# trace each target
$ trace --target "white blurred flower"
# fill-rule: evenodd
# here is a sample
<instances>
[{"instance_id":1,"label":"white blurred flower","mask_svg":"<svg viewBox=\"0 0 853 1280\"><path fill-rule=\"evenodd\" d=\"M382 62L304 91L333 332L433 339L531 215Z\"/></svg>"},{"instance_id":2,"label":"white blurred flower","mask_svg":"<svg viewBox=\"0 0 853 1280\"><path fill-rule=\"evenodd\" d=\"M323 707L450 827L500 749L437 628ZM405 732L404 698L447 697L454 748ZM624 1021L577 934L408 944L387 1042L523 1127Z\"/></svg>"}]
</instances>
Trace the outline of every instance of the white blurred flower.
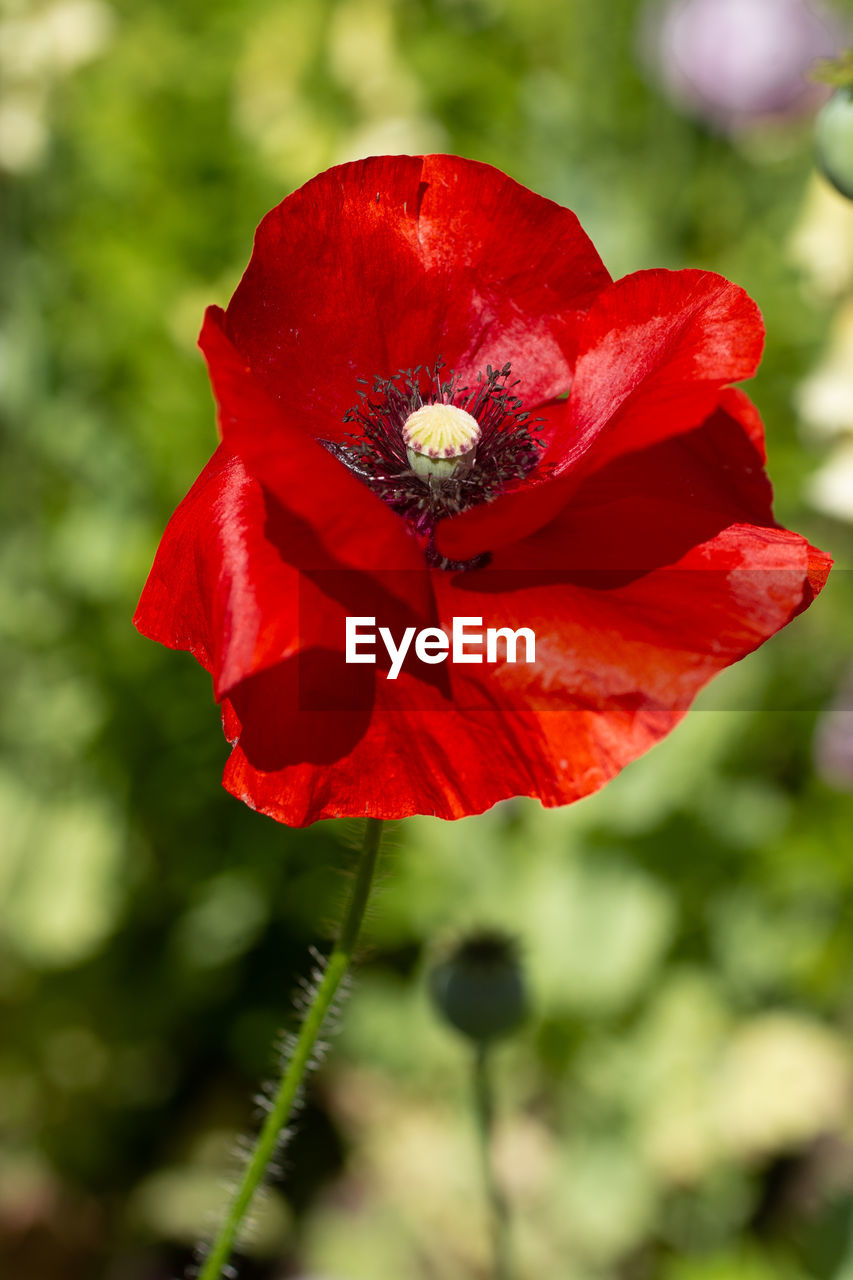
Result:
<instances>
[{"instance_id":1,"label":"white blurred flower","mask_svg":"<svg viewBox=\"0 0 853 1280\"><path fill-rule=\"evenodd\" d=\"M802 271L811 287L819 294L830 298L842 296L853 284L853 203L838 192L817 172L809 182L802 210L789 242L789 255L796 266Z\"/></svg>"},{"instance_id":2,"label":"white blurred flower","mask_svg":"<svg viewBox=\"0 0 853 1280\"><path fill-rule=\"evenodd\" d=\"M841 307L835 318L826 352L820 362L799 387L797 395L797 407L802 420L812 436L821 439L831 439L848 432L853 434L853 299Z\"/></svg>"},{"instance_id":3,"label":"white blurred flower","mask_svg":"<svg viewBox=\"0 0 853 1280\"><path fill-rule=\"evenodd\" d=\"M0 167L13 172L23 172L35 166L45 150L48 134L41 95L17 92L4 95L0 100Z\"/></svg>"},{"instance_id":4,"label":"white blurred flower","mask_svg":"<svg viewBox=\"0 0 853 1280\"><path fill-rule=\"evenodd\" d=\"M447 149L448 143L447 136L439 123L427 116L393 117L372 121L354 129L335 152L335 163L342 163L375 155L418 154L440 152Z\"/></svg>"},{"instance_id":5,"label":"white blurred flower","mask_svg":"<svg viewBox=\"0 0 853 1280\"><path fill-rule=\"evenodd\" d=\"M190 1245L208 1237L211 1226L226 1209L231 1193L219 1172L202 1164L187 1164L160 1168L143 1179L133 1191L128 1205L131 1219L159 1239ZM270 1186L262 1187L253 1202L251 1218L242 1230L239 1243L241 1251L258 1258L273 1258L280 1255L291 1228L291 1212L282 1195Z\"/></svg>"},{"instance_id":6,"label":"white blurred flower","mask_svg":"<svg viewBox=\"0 0 853 1280\"><path fill-rule=\"evenodd\" d=\"M49 113L50 93L55 83L101 53L108 43L113 29L113 11L101 0L59 0L37 6L6 1L0 8L0 167L11 172L24 172L36 166L44 155L49 137Z\"/></svg>"},{"instance_id":7,"label":"white blurred flower","mask_svg":"<svg viewBox=\"0 0 853 1280\"><path fill-rule=\"evenodd\" d=\"M821 467L810 477L805 490L808 501L817 509L837 519L853 522L853 298L842 305L835 320L827 352L819 364L800 386L797 398L797 407L806 430L813 437L833 440L833 449Z\"/></svg>"},{"instance_id":8,"label":"white blurred flower","mask_svg":"<svg viewBox=\"0 0 853 1280\"><path fill-rule=\"evenodd\" d=\"M843 1039L828 1028L804 1017L774 1012L753 1018L735 1034L724 1053L717 1076L715 1117L722 1148L736 1158L754 1158L788 1150L845 1125L853 1096L853 1064Z\"/></svg>"},{"instance_id":9,"label":"white blurred flower","mask_svg":"<svg viewBox=\"0 0 853 1280\"><path fill-rule=\"evenodd\" d=\"M446 149L448 139L440 124L425 111L422 85L400 54L400 39L393 11L381 0L339 0L324 22L322 9L292 3L274 7L249 33L235 76L235 118L239 129L277 179L288 183L328 165L378 154L416 154ZM348 120L314 100L304 87L319 64L350 104Z\"/></svg>"},{"instance_id":10,"label":"white blurred flower","mask_svg":"<svg viewBox=\"0 0 853 1280\"><path fill-rule=\"evenodd\" d=\"M853 1098L853 1055L841 1035L814 1019L795 1013L765 1012L735 1024L717 989L703 979L681 977L664 990L628 1067L635 1075L639 1102L639 1144L644 1156L660 1177L677 1185L697 1184L719 1163L762 1159L803 1147L822 1134L844 1132Z\"/></svg>"},{"instance_id":11,"label":"white blurred flower","mask_svg":"<svg viewBox=\"0 0 853 1280\"><path fill-rule=\"evenodd\" d=\"M59 0L51 5L5 6L6 15L0 19L0 70L18 79L32 79L61 72L68 72L90 60L104 49L111 34L113 22L111 10L100 0Z\"/></svg>"},{"instance_id":12,"label":"white blurred flower","mask_svg":"<svg viewBox=\"0 0 853 1280\"><path fill-rule=\"evenodd\" d=\"M666 94L681 108L723 131L737 132L755 121L809 110L820 103L827 93L806 79L807 70L816 58L838 52L843 39L840 23L825 7L799 0L654 0L644 10L641 36L644 58Z\"/></svg>"},{"instance_id":13,"label":"white blurred flower","mask_svg":"<svg viewBox=\"0 0 853 1280\"><path fill-rule=\"evenodd\" d=\"M806 490L806 496L813 506L824 513L838 519L853 523L853 438L837 446L826 463L811 477Z\"/></svg>"}]
</instances>

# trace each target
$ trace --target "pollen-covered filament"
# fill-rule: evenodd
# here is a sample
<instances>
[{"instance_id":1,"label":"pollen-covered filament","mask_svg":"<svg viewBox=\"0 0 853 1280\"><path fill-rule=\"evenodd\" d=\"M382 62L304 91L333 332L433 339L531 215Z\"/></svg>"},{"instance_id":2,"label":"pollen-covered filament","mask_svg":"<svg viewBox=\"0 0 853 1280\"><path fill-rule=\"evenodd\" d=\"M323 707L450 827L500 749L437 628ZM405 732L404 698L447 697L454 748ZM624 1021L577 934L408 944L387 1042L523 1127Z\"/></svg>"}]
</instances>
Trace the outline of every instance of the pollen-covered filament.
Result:
<instances>
[{"instance_id":1,"label":"pollen-covered filament","mask_svg":"<svg viewBox=\"0 0 853 1280\"><path fill-rule=\"evenodd\" d=\"M408 417L401 428L409 463L413 471L426 481L434 477L440 479L470 470L475 458L477 444L481 434L480 424L470 413L456 406L443 403L433 403L421 407Z\"/></svg>"}]
</instances>

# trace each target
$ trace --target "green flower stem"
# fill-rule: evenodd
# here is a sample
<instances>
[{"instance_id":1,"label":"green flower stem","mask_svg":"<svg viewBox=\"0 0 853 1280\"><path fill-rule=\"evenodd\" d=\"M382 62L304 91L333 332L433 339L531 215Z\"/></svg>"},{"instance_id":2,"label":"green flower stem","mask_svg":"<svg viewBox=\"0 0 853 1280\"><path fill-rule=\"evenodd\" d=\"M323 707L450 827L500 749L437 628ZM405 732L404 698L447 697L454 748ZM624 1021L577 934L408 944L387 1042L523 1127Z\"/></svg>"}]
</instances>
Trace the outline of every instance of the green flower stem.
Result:
<instances>
[{"instance_id":1,"label":"green flower stem","mask_svg":"<svg viewBox=\"0 0 853 1280\"><path fill-rule=\"evenodd\" d=\"M382 820L368 819L355 879L338 940L329 958L310 1005L305 1014L294 1048L231 1205L198 1275L198 1280L220 1280L227 1266L241 1228L254 1196L278 1147L280 1136L290 1117L323 1025L340 984L350 965L374 878L382 830Z\"/></svg>"},{"instance_id":2,"label":"green flower stem","mask_svg":"<svg viewBox=\"0 0 853 1280\"><path fill-rule=\"evenodd\" d=\"M476 1046L474 1062L474 1098L480 1146L483 1177L489 1208L493 1246L495 1280L512 1280L509 1206L496 1177L492 1157L492 1146L494 1131L494 1099L490 1068L489 1041L482 1041Z\"/></svg>"}]
</instances>

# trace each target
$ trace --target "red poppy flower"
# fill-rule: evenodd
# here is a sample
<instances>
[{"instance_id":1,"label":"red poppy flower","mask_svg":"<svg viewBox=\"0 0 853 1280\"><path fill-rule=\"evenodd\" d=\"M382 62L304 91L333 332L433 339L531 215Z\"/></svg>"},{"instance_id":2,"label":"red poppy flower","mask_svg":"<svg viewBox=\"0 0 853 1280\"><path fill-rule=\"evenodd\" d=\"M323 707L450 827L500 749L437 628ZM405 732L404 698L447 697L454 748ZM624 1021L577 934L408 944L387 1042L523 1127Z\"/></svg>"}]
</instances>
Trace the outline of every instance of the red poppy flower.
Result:
<instances>
[{"instance_id":1,"label":"red poppy flower","mask_svg":"<svg viewBox=\"0 0 853 1280\"><path fill-rule=\"evenodd\" d=\"M248 804L290 825L341 815L461 817L520 793L557 806L587 795L671 730L712 675L757 647L806 607L825 580L830 560L773 520L760 419L743 393L727 385L754 374L764 335L758 309L742 290L708 271L643 271L613 283L574 215L487 166L449 156L377 158L329 170L286 199L259 226L251 262L227 310L209 308L200 337L218 406L222 442L167 527L137 613L139 630L169 646L189 649L211 673L231 748L224 785ZM496 638L493 654L469 644L465 663L441 651L456 618L535 635L535 661ZM399 648L405 632L420 633L398 671L369 623L352 623L367 640L347 653L347 618L373 618ZM346 661L357 652L376 662Z\"/></svg>"}]
</instances>

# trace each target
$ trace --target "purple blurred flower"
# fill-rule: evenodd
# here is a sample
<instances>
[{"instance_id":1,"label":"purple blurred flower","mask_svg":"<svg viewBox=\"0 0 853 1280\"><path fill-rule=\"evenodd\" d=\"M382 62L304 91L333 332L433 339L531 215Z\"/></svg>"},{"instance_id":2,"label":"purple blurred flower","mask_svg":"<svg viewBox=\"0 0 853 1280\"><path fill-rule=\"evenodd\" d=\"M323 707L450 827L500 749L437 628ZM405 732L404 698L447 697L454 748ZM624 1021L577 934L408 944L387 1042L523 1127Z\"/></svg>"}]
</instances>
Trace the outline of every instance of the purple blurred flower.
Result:
<instances>
[{"instance_id":1,"label":"purple blurred flower","mask_svg":"<svg viewBox=\"0 0 853 1280\"><path fill-rule=\"evenodd\" d=\"M823 713L817 723L813 745L813 753L816 773L828 785L838 790L853 791L853 671L851 671L837 692L833 701Z\"/></svg>"},{"instance_id":2,"label":"purple blurred flower","mask_svg":"<svg viewBox=\"0 0 853 1280\"><path fill-rule=\"evenodd\" d=\"M844 43L844 31L838 16L819 4L797 0L652 0L644 10L642 36L644 58L658 82L674 103L720 130L735 133L758 120L796 114L816 108L826 96L826 90L808 81L807 73L817 57L837 55Z\"/></svg>"}]
</instances>

